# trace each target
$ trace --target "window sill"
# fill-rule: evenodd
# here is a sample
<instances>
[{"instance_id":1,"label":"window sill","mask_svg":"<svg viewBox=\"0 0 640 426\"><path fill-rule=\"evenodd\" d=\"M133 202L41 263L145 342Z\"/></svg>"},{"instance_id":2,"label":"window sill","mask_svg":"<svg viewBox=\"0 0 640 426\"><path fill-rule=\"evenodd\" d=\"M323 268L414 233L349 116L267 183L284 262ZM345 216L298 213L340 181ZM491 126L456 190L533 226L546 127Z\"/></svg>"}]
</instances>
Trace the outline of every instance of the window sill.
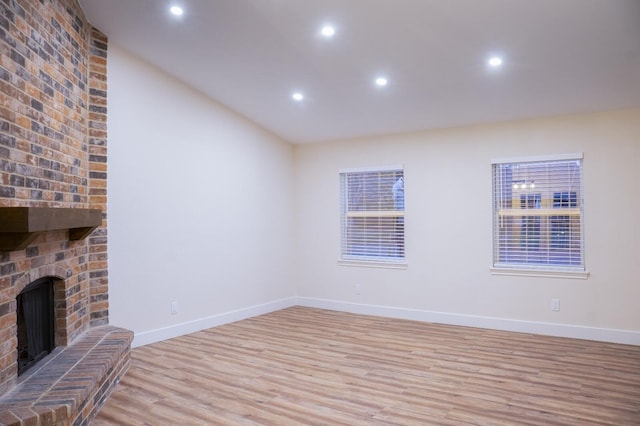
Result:
<instances>
[{"instance_id":1,"label":"window sill","mask_svg":"<svg viewBox=\"0 0 640 426\"><path fill-rule=\"evenodd\" d=\"M398 261L380 261L366 260L344 259L338 259L338 264L342 266L359 267L379 268L388 269L407 269L408 265L406 260Z\"/></svg>"},{"instance_id":2,"label":"window sill","mask_svg":"<svg viewBox=\"0 0 640 426\"><path fill-rule=\"evenodd\" d=\"M491 267L490 270L491 274L496 275L521 276L543 277L548 278L556 278L579 279L587 279L589 275L589 271L571 270L556 270L534 269L521 269L498 267Z\"/></svg>"}]
</instances>

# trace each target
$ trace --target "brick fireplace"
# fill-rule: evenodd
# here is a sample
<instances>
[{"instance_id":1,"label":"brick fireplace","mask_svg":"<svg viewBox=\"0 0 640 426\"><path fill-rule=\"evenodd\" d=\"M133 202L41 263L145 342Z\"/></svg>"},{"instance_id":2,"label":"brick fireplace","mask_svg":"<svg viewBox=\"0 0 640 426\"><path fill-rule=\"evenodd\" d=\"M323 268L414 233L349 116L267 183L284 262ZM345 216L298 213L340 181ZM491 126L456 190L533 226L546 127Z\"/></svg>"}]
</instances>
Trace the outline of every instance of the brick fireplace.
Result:
<instances>
[{"instance_id":1,"label":"brick fireplace","mask_svg":"<svg viewBox=\"0 0 640 426\"><path fill-rule=\"evenodd\" d=\"M107 38L89 24L76 0L0 0L0 190L0 209L21 207L43 215L42 225L26 224L23 229L13 225L0 213L0 234L0 424L82 424L88 421L128 366L131 332L108 325L107 188ZM16 297L29 284L43 278L51 278L54 287L55 347L54 352L19 378L18 374ZM74 225L74 217L81 211L98 212L97 226ZM52 227L49 219L67 211L71 220ZM13 244L18 232L21 243Z\"/></svg>"}]
</instances>

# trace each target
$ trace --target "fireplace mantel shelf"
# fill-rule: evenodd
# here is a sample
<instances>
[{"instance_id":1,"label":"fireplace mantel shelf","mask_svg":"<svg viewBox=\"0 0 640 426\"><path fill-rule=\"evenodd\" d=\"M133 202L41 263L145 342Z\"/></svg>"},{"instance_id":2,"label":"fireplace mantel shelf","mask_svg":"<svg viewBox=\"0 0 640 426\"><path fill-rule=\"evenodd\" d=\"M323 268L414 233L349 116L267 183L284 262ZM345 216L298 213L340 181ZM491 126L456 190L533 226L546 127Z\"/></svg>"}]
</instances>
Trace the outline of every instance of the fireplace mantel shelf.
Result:
<instances>
[{"instance_id":1,"label":"fireplace mantel shelf","mask_svg":"<svg viewBox=\"0 0 640 426\"><path fill-rule=\"evenodd\" d=\"M31 207L0 207L0 251L14 251L24 249L42 232L62 230L69 230L69 240L80 240L85 238L97 227L102 224L102 212L98 209L67 208Z\"/></svg>"}]
</instances>

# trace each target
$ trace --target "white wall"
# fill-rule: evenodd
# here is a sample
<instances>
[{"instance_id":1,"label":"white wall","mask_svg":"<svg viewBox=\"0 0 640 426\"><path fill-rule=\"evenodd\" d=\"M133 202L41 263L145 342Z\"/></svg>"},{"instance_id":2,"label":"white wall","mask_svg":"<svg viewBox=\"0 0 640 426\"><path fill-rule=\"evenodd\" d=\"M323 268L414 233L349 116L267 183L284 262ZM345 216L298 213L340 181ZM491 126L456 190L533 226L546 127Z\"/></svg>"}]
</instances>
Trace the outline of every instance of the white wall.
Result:
<instances>
[{"instance_id":1,"label":"white wall","mask_svg":"<svg viewBox=\"0 0 640 426\"><path fill-rule=\"evenodd\" d=\"M628 342L640 344L640 281L638 265L640 261L640 201L638 185L640 181L640 109L534 120L297 146L295 150L297 234L297 287L300 304L437 321ZM585 280L578 279L501 276L491 275L492 243L491 159L584 152L586 266L591 275ZM378 269L337 265L339 250L339 168L404 164L406 188L406 251L409 267L405 270ZM549 307L552 297L561 299L561 310L553 313Z\"/></svg>"},{"instance_id":2,"label":"white wall","mask_svg":"<svg viewBox=\"0 0 640 426\"><path fill-rule=\"evenodd\" d=\"M108 157L108 184L110 323L135 331L137 345L276 308L280 300L292 297L295 293L293 257L294 231L293 152L292 147L248 121L133 56L116 45L110 44L108 66ZM174 301L178 303L178 314L172 315L169 308Z\"/></svg>"},{"instance_id":3,"label":"white wall","mask_svg":"<svg viewBox=\"0 0 640 426\"><path fill-rule=\"evenodd\" d=\"M640 287L637 271L640 258L640 202L637 185L640 179L640 109L561 117L297 146L293 147L111 43L109 50L109 173L108 178L110 323L136 331L135 346L298 303L307 305L426 320L617 341L640 344ZM586 265L591 275L585 280L491 275L491 159L497 158L584 152ZM338 169L404 163L406 183L406 249L409 266L404 270L338 266L339 248ZM562 300L559 313L549 310L552 297ZM178 302L179 314L170 314L170 303Z\"/></svg>"}]
</instances>

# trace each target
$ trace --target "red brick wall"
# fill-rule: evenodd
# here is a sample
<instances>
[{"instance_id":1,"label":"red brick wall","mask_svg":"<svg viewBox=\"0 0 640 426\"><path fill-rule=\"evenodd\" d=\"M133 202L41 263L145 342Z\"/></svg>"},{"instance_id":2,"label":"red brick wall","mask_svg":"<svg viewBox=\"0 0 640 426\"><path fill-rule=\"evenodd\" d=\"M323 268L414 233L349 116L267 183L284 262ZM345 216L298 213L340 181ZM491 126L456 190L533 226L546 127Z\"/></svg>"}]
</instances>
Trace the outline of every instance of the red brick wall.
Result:
<instances>
[{"instance_id":1,"label":"red brick wall","mask_svg":"<svg viewBox=\"0 0 640 426\"><path fill-rule=\"evenodd\" d=\"M107 126L107 38L97 30L92 27L90 37L89 68L88 138L89 168L89 207L101 209L103 213L103 224L101 228L95 230L89 238L89 255L88 260L90 287L90 326L108 324L108 281L107 256Z\"/></svg>"},{"instance_id":2,"label":"red brick wall","mask_svg":"<svg viewBox=\"0 0 640 426\"><path fill-rule=\"evenodd\" d=\"M16 383L16 296L29 282L44 276L56 276L56 296L57 344L68 345L90 327L108 323L107 228L106 208L107 138L106 119L107 81L106 76L107 38L90 26L76 0L0 0L0 206L31 206L97 208L103 210L103 225L85 240L69 242L67 230L41 234L27 249L0 253L0 396Z\"/></svg>"}]
</instances>

